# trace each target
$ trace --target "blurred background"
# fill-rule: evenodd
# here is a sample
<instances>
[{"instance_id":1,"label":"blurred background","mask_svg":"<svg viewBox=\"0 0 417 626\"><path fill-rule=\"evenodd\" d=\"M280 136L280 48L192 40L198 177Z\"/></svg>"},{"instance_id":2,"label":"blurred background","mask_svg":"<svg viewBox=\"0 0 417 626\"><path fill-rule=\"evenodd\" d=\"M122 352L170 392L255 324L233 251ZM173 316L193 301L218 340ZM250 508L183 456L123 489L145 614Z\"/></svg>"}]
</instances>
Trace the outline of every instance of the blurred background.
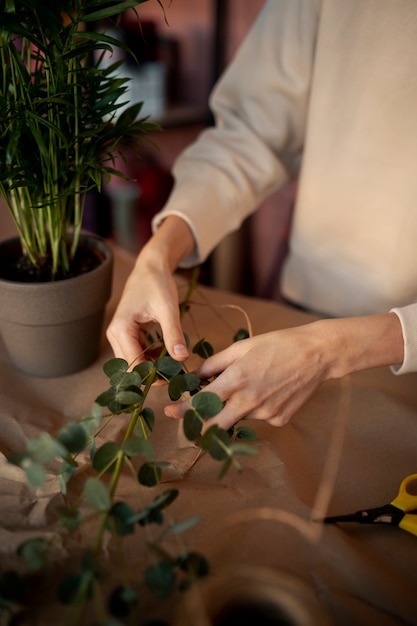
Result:
<instances>
[{"instance_id":1,"label":"blurred background","mask_svg":"<svg viewBox=\"0 0 417 626\"><path fill-rule=\"evenodd\" d=\"M85 218L85 227L113 240L127 251L137 254L151 234L150 223L154 214L162 208L170 192L173 182L171 172L176 156L212 122L207 104L210 91L219 75L230 60L264 4L265 0L199 0L191 3L187 0L164 0L166 20L157 0L152 0L137 7L142 25L142 35L134 13L127 11L118 25L97 25L123 41L136 54L139 64L130 59L123 66L123 74L131 78L128 97L131 102L144 101L142 113L160 125L163 130L148 136L158 147L143 147L141 158L130 159L122 166L135 182L128 182L116 178L103 188L102 193L90 197ZM201 281L222 288L250 295L279 299L279 277L282 260L285 256L294 190L290 187L268 199L253 217L248 218L239 232L228 236L212 254L202 268Z\"/></svg>"}]
</instances>

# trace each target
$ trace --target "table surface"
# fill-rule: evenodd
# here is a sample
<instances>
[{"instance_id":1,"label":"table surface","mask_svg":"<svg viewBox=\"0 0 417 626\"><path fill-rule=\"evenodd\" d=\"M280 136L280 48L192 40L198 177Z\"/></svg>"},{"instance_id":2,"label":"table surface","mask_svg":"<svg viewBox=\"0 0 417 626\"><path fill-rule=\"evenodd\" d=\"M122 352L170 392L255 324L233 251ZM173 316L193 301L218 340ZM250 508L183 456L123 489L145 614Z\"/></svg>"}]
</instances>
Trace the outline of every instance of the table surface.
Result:
<instances>
[{"instance_id":1,"label":"table surface","mask_svg":"<svg viewBox=\"0 0 417 626\"><path fill-rule=\"evenodd\" d=\"M151 390L149 405L154 408L157 422L152 438L159 459L169 461L168 486L180 489L180 496L171 508L177 520L200 514L201 521L184 535L188 548L204 553L211 565L210 583L221 584L223 592L248 566L254 581L259 572L275 572L301 582L313 595L331 624L392 626L396 624L417 624L417 537L392 526L378 525L323 526L312 520L317 510L334 514L387 503L393 498L403 477L417 471L417 375L394 376L387 367L359 373L343 380L325 383L287 426L278 429L262 423L247 422L257 433L255 456L242 457L243 473L232 470L219 482L217 463L204 454L191 469L197 449L183 437L178 423L165 417L162 409L167 400L166 386ZM54 479L49 481L44 491L34 492L27 487L20 469L7 463L6 456L24 447L26 438L36 436L42 431L55 432L68 421L76 420L89 411L94 398L105 388L106 380L101 367L112 354L104 336L99 360L83 372L54 380L23 376L12 367L0 341L0 568L4 570L15 563L14 549L25 538L52 533L55 505L61 502ZM218 350L230 344L235 329L244 325L244 317L238 308L223 307L230 304L242 308L250 318L254 333L310 322L315 317L271 301L264 301L201 286L194 297L193 322L185 319L184 328L193 340L202 335ZM113 313L126 278L132 267L133 257L115 249L115 272L113 294L107 310L107 321ZM146 550L137 534L124 538L129 572L141 571ZM87 529L60 546L59 561L67 568L91 531ZM172 601L146 601L145 616L165 618L173 614ZM124 500L136 503L138 483L127 474L119 486ZM54 624L59 607L47 599L41 624ZM124 424L122 419L111 424L104 438L120 438ZM184 604L184 594L174 600L176 610ZM0 232L4 236L9 234L2 221ZM110 548L107 557L111 564L113 556Z\"/></svg>"}]
</instances>

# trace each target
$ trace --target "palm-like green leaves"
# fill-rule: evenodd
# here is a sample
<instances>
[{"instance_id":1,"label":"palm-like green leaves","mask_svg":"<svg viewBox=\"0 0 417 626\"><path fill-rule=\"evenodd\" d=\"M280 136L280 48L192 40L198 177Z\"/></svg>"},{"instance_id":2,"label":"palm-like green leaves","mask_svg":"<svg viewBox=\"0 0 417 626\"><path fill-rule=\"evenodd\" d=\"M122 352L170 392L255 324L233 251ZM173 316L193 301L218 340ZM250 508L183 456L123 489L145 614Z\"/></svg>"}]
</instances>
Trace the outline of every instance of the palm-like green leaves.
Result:
<instances>
[{"instance_id":1,"label":"palm-like green leaves","mask_svg":"<svg viewBox=\"0 0 417 626\"><path fill-rule=\"evenodd\" d=\"M138 5L137 0L122 0L110 2L101 0L7 0L0 5L0 191L5 198L21 238L23 249L35 266L50 252L53 258L52 269L53 276L60 269L64 274L77 247L86 191L101 186L101 180L113 174L120 175L114 161L123 147L135 147L154 125L140 118L141 103L133 105L118 116L118 111L124 100L126 81L117 77L115 64L109 67L101 63L103 54L122 44L115 39L91 29L97 21L116 17L127 9ZM74 230L73 246L69 252L66 245L69 229Z\"/></svg>"}]
</instances>

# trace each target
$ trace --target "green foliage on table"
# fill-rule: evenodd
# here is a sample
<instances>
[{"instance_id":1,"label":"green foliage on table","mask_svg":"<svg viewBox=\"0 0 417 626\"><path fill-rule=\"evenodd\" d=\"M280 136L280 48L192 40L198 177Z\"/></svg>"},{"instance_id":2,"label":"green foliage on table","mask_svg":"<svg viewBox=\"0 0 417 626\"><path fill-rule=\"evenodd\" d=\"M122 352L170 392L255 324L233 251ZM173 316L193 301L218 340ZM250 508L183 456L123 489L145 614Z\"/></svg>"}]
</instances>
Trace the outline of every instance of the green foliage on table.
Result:
<instances>
[{"instance_id":1,"label":"green foliage on table","mask_svg":"<svg viewBox=\"0 0 417 626\"><path fill-rule=\"evenodd\" d=\"M79 531L82 524L96 522L96 532L93 545L86 547L81 557L79 568L67 573L58 584L58 600L64 605L79 607L80 615L93 598L96 605L103 598L100 586L105 577L104 565L100 560L104 539L110 534L117 550L123 537L134 535L146 545L152 557L144 570L143 584L160 601L176 590L184 590L209 573L209 563L203 555L187 548L182 535L199 523L199 515L177 521L169 509L181 496L179 488L167 488L161 481L169 463L159 459L151 439L156 420L153 409L146 405L150 389L156 380L165 380L171 400L178 400L189 404L183 422L184 435L203 453L220 463L219 480L233 467L239 472L243 469L237 457L256 453L255 449L245 442L256 438L251 428L239 426L226 431L215 424L204 430L207 420L213 418L222 410L224 403L216 394L205 390L204 381L187 371L184 365L168 356L162 343L159 359L144 361L131 368L124 359L114 358L104 363L103 370L108 380L108 386L95 400L90 411L77 422L69 422L58 431L55 437L45 432L27 442L26 449L12 456L8 460L24 469L28 484L35 488L41 488L49 475L56 473L65 504L56 508L62 533L74 534ZM112 590L101 612L113 616L96 624L124 624L123 619L136 614L140 603L140 594L130 580L129 572L122 572L122 583ZM0 575L0 615L24 604L29 585L27 576L9 570ZM55 538L35 537L20 544L17 553L29 572L48 572L48 556ZM135 477L139 492L136 506L121 499L117 493L123 469ZM97 438L113 420L122 418L128 421L121 441L108 440L98 445ZM74 504L69 504L65 498L71 483L77 475L83 481L80 499ZM177 555L165 545L168 537L175 539L178 550ZM206 353L213 354L213 347L204 339ZM91 460L86 473L86 452ZM84 460L79 464L78 458L81 453Z\"/></svg>"},{"instance_id":2,"label":"green foliage on table","mask_svg":"<svg viewBox=\"0 0 417 626\"><path fill-rule=\"evenodd\" d=\"M70 262L77 249L87 191L101 187L102 179L108 180L111 175L123 176L114 161L124 148L136 149L149 131L158 128L141 115L142 103L131 105L118 115L120 107L124 104L128 79L121 79L117 72L120 62L115 62L109 67L102 62L104 56L122 45L120 41L91 27L96 23L117 18L121 13L142 3L137 0L4 0L0 5L0 192L6 202L17 229L25 253L35 267L41 267L48 255L52 256L51 274L53 278L60 271L64 276L68 271ZM73 242L69 250L66 244L69 233Z\"/></svg>"}]
</instances>

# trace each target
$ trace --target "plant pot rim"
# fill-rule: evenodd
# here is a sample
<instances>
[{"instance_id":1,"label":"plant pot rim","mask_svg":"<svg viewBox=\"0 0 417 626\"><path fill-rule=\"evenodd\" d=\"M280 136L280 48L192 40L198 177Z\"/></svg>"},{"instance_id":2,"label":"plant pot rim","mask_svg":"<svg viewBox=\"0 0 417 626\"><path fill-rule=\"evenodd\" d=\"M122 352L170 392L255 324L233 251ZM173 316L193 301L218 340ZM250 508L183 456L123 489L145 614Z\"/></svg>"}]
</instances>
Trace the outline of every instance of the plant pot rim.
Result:
<instances>
[{"instance_id":1,"label":"plant pot rim","mask_svg":"<svg viewBox=\"0 0 417 626\"><path fill-rule=\"evenodd\" d=\"M26 326L51 326L56 324L56 320L60 318L60 323L72 322L74 319L86 317L99 310L103 305L103 301L107 302L111 295L111 281L114 259L113 251L109 243L101 237L82 233L82 238L92 242L94 247L101 251L103 262L90 271L71 278L54 281L34 283L30 282L16 282L12 280L0 279L0 319L7 320ZM16 238L0 243L0 252L6 245L15 245Z\"/></svg>"},{"instance_id":2,"label":"plant pot rim","mask_svg":"<svg viewBox=\"0 0 417 626\"><path fill-rule=\"evenodd\" d=\"M80 244L87 243L100 252L102 256L102 262L95 268L90 271L84 273L77 276L65 277L55 281L51 281L29 282L10 279L0 276L0 284L4 283L7 284L9 289L24 289L28 292L35 292L41 290L54 290L57 284L64 282L68 285L72 281L83 281L83 277L90 275L98 271L103 264L113 263L114 254L109 242L100 236L83 230L80 236ZM3 252L9 248L11 249L20 244L20 240L18 236L13 236L0 241L0 259Z\"/></svg>"}]
</instances>

